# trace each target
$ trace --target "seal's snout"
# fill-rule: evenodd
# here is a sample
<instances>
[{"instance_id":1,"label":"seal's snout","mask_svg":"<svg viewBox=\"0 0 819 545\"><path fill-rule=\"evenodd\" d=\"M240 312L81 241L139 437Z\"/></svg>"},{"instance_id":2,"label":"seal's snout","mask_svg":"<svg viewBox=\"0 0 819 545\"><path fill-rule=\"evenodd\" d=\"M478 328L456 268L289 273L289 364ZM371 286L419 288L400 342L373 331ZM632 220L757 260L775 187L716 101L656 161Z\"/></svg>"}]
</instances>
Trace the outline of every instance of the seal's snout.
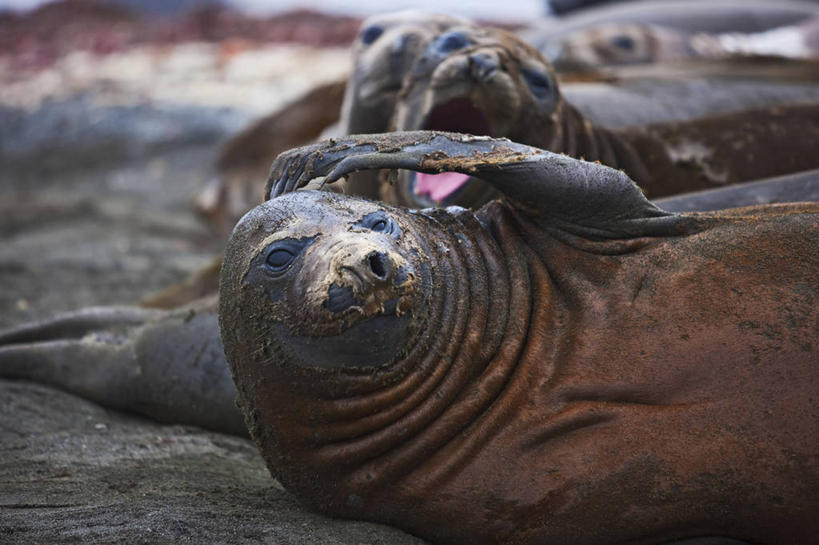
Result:
<instances>
[{"instance_id":1,"label":"seal's snout","mask_svg":"<svg viewBox=\"0 0 819 545\"><path fill-rule=\"evenodd\" d=\"M345 259L340 260L338 268L339 277L346 277L351 280L353 285L344 285L343 279L333 283L328 290L325 306L333 312L342 312L355 305L361 305L361 299L367 299L369 294L384 289L394 277L395 268L391 258L383 251L371 251L362 253L353 252L345 254Z\"/></svg>"},{"instance_id":2,"label":"seal's snout","mask_svg":"<svg viewBox=\"0 0 819 545\"><path fill-rule=\"evenodd\" d=\"M487 81L498 69L498 62L489 55L485 53L477 53L475 54L471 54L468 58L468 66L471 77L477 81Z\"/></svg>"},{"instance_id":3,"label":"seal's snout","mask_svg":"<svg viewBox=\"0 0 819 545\"><path fill-rule=\"evenodd\" d=\"M403 259L389 251L376 248L368 245L357 248L345 248L339 251L335 259L335 270L331 274L339 280L345 278L354 282L361 293L390 284L394 279L396 284L400 284L399 279L395 278L397 270L401 268L404 263Z\"/></svg>"}]
</instances>

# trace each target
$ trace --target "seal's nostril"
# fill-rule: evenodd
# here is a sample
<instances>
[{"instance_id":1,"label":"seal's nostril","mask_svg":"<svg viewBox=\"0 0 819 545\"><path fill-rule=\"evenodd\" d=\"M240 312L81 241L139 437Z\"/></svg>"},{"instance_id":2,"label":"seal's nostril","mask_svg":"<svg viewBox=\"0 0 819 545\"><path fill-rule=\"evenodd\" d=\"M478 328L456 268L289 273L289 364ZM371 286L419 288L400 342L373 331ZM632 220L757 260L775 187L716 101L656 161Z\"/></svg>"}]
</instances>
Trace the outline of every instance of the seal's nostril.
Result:
<instances>
[{"instance_id":1,"label":"seal's nostril","mask_svg":"<svg viewBox=\"0 0 819 545\"><path fill-rule=\"evenodd\" d=\"M378 279L383 279L387 276L389 267L386 255L382 253L373 253L368 257L369 265L371 270Z\"/></svg>"}]
</instances>

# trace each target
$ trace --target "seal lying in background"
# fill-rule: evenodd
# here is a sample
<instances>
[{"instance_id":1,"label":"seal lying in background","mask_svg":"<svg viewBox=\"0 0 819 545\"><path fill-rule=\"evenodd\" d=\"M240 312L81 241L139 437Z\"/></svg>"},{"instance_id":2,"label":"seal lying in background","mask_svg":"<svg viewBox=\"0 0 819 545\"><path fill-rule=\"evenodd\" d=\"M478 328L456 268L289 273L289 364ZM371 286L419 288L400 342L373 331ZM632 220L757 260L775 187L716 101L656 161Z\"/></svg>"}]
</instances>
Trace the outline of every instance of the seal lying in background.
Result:
<instances>
[{"instance_id":1,"label":"seal lying in background","mask_svg":"<svg viewBox=\"0 0 819 545\"><path fill-rule=\"evenodd\" d=\"M148 309L135 307L92 307L62 314L49 319L22 325L0 332L0 377L30 380L58 387L109 408L137 413L165 423L194 425L236 435L246 435L246 429L235 403L235 389L229 373L218 331L216 311L217 296L213 295L189 305L171 310Z\"/></svg>"},{"instance_id":2,"label":"seal lying in background","mask_svg":"<svg viewBox=\"0 0 819 545\"><path fill-rule=\"evenodd\" d=\"M237 435L246 435L247 431L234 402L236 395L218 332L216 298L212 296L171 310L160 310L129 307L91 307L22 325L0 332L0 377L33 380L72 392L110 408L135 412L162 422L188 424ZM737 203L744 205L802 200L819 201L819 170L740 186L707 191L658 201L662 208L673 211L714 210L730 207ZM555 176L555 184L569 184L572 180L565 176Z\"/></svg>"},{"instance_id":3,"label":"seal lying in background","mask_svg":"<svg viewBox=\"0 0 819 545\"><path fill-rule=\"evenodd\" d=\"M651 198L801 171L819 167L819 102L749 110L688 121L612 130L594 125L562 97L554 71L538 52L510 33L498 29L465 26L448 29L431 42L406 79L396 111L394 130L428 129L507 137L511 140L623 169ZM436 180L421 174L404 183L381 187L382 199L411 207L454 204L471 206L488 201L494 191L485 184L468 184L469 177L449 173Z\"/></svg>"},{"instance_id":4,"label":"seal lying in background","mask_svg":"<svg viewBox=\"0 0 819 545\"><path fill-rule=\"evenodd\" d=\"M300 499L328 514L390 523L437 543L662 543L685 538L723 536L765 544L809 542L819 531L818 504L819 373L812 350L818 341L819 203L785 205L689 215L674 215L654 207L622 172L503 140L419 131L343 138L280 155L271 169L271 196L284 194L321 175L329 182L357 169L392 168L470 173L493 185L506 198L474 212L455 208L415 212L330 193L296 192L273 198L248 213L234 230L225 256L220 299L221 334L250 432L275 476Z\"/></svg>"},{"instance_id":5,"label":"seal lying in background","mask_svg":"<svg viewBox=\"0 0 819 545\"><path fill-rule=\"evenodd\" d=\"M817 15L819 9L813 1L775 0L642 0L638 2L620 2L607 6L602 6L557 18L544 18L534 23L534 28L523 33L525 39L547 55L567 36L601 24L627 24L638 23L659 25L684 31L694 32L721 33L729 32L756 33L784 26L795 25Z\"/></svg>"},{"instance_id":6,"label":"seal lying in background","mask_svg":"<svg viewBox=\"0 0 819 545\"><path fill-rule=\"evenodd\" d=\"M652 63L708 58L722 58L732 56L776 56L788 58L807 58L819 56L819 9L817 16L807 21L758 33L743 34L734 32L718 34L693 33L667 27L642 23L617 24L613 23L597 25L567 36L560 41L558 51L553 51L549 59L558 71L583 70L614 65Z\"/></svg>"},{"instance_id":7,"label":"seal lying in background","mask_svg":"<svg viewBox=\"0 0 819 545\"><path fill-rule=\"evenodd\" d=\"M196 199L197 210L226 237L241 216L262 200L263 184L258 183L266 176L271 160L283 151L315 141L322 135L387 132L404 76L432 38L450 26L468 24L467 20L449 16L408 11L371 16L363 21L357 38L352 47L352 72L349 78L317 87L279 110L255 122L231 139L223 146L216 164L218 175Z\"/></svg>"}]
</instances>

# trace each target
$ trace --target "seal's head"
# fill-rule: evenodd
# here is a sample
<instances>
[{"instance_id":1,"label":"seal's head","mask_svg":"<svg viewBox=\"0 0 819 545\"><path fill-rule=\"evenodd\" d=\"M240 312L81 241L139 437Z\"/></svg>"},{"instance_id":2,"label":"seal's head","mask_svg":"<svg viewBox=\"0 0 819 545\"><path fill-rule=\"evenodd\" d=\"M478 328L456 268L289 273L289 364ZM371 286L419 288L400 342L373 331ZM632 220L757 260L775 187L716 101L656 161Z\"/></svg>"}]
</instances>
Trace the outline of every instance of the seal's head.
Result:
<instances>
[{"instance_id":1,"label":"seal's head","mask_svg":"<svg viewBox=\"0 0 819 545\"><path fill-rule=\"evenodd\" d=\"M231 316L235 329L245 329L238 334L265 339L277 362L306 369L370 369L389 364L404 350L414 331L413 313L423 302L414 232L402 218L403 212L363 201L348 201L324 192L303 191L290 194L267 202L248 213L236 227L226 253L221 312ZM256 359L253 354L244 354L242 359ZM242 309L240 319L234 309Z\"/></svg>"},{"instance_id":2,"label":"seal's head","mask_svg":"<svg viewBox=\"0 0 819 545\"><path fill-rule=\"evenodd\" d=\"M547 49L553 51L552 57L554 65L560 70L566 71L590 69L606 66L645 64L681 60L693 55L689 42L689 36L681 30L643 23L601 23L556 39Z\"/></svg>"},{"instance_id":3,"label":"seal's head","mask_svg":"<svg viewBox=\"0 0 819 545\"><path fill-rule=\"evenodd\" d=\"M509 138L514 141L549 148L548 136L559 123L562 101L554 71L547 61L533 48L510 33L497 29L463 25L443 31L429 44L406 80L396 111L394 130L429 129ZM465 175L446 173L447 179L430 180L429 175L420 174L401 186L406 194L397 201L407 205L456 204L472 207L485 201L487 196L478 191L470 198L463 195L468 179Z\"/></svg>"},{"instance_id":4,"label":"seal's head","mask_svg":"<svg viewBox=\"0 0 819 545\"><path fill-rule=\"evenodd\" d=\"M432 38L450 26L467 24L466 19L409 11L376 15L368 18L363 22L357 38L353 45L353 73L348 81L342 113L342 126L345 133L368 133L385 131L392 114L396 99L406 74Z\"/></svg>"}]
</instances>

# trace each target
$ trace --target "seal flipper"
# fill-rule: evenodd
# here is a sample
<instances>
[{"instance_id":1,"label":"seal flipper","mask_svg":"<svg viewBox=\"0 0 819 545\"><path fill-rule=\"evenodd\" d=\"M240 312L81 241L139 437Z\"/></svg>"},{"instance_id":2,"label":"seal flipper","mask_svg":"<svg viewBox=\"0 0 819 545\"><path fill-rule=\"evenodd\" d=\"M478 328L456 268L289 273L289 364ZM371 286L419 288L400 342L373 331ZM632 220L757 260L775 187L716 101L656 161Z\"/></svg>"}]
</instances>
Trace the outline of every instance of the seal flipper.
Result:
<instances>
[{"instance_id":1,"label":"seal flipper","mask_svg":"<svg viewBox=\"0 0 819 545\"><path fill-rule=\"evenodd\" d=\"M552 225L581 236L605 239L678 234L681 217L661 210L648 201L634 182L622 172L602 165L575 159L502 139L431 131L414 131L346 137L292 150L279 156L272 165L266 193L269 198L298 189L315 177L326 176L326 182L330 183L351 172L370 169L405 169L428 173L459 172L479 178L491 184L522 211Z\"/></svg>"},{"instance_id":2,"label":"seal flipper","mask_svg":"<svg viewBox=\"0 0 819 545\"><path fill-rule=\"evenodd\" d=\"M190 308L171 312L128 307L96 307L65 314L53 319L17 327L0 333L0 377L37 381L63 389L113 409L132 411L167 423L188 424L237 435L247 435L241 416L235 404L235 391L219 338L215 310Z\"/></svg>"}]
</instances>

